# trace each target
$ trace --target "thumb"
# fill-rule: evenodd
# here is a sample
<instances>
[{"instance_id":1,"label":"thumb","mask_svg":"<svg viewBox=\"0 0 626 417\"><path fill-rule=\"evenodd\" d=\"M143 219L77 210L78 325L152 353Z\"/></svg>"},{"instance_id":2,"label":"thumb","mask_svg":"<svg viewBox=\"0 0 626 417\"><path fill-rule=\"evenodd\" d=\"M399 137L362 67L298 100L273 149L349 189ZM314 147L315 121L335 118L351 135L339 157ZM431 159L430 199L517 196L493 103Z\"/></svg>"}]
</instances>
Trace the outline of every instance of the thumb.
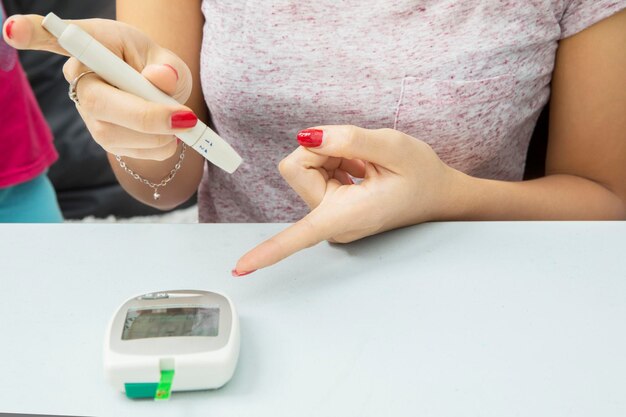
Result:
<instances>
[{"instance_id":1,"label":"thumb","mask_svg":"<svg viewBox=\"0 0 626 417\"><path fill-rule=\"evenodd\" d=\"M300 131L297 136L298 143L317 154L348 159L358 159L374 163L395 173L407 163L404 156L410 148L420 141L398 131L391 129L381 129L373 130L347 125L338 126L320 126Z\"/></svg>"}]
</instances>

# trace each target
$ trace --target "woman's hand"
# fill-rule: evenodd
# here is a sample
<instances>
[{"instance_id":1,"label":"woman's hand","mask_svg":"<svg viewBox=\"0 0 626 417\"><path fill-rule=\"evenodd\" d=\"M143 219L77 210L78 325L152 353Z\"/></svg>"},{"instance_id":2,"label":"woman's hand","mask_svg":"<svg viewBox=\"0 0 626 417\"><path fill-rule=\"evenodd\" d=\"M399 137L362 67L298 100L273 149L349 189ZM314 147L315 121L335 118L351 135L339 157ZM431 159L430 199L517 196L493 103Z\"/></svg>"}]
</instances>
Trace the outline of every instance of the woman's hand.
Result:
<instances>
[{"instance_id":1,"label":"woman's hand","mask_svg":"<svg viewBox=\"0 0 626 417\"><path fill-rule=\"evenodd\" d=\"M455 210L456 204L454 200L465 176L444 164L426 143L402 133L391 129L370 130L352 126L325 126L301 131L298 135L299 148L281 162L280 171L288 183L304 200L312 210L306 217L253 249L241 258L233 272L233 276L240 276L273 264L296 252L325 240L342 243L349 242L384 231L421 222L446 218ZM357 178L356 185L351 177Z\"/></svg>"},{"instance_id":2,"label":"woman's hand","mask_svg":"<svg viewBox=\"0 0 626 417\"><path fill-rule=\"evenodd\" d=\"M177 146L174 134L192 128L198 120L191 109L183 105L164 105L150 102L109 85L94 73L82 77L77 87L78 97L80 104L77 108L93 137L109 153L140 159L164 160L175 154ZM137 29L120 22L98 19L71 21L78 25L140 72L156 86L182 103L186 102L190 95L192 86L191 72L185 63L173 53L161 47ZM43 50L68 55L58 44L56 39L41 26L42 16L34 15L15 15L6 20L3 31L6 42L18 49ZM64 67L65 78L70 82L88 69L74 58L70 58Z\"/></svg>"}]
</instances>

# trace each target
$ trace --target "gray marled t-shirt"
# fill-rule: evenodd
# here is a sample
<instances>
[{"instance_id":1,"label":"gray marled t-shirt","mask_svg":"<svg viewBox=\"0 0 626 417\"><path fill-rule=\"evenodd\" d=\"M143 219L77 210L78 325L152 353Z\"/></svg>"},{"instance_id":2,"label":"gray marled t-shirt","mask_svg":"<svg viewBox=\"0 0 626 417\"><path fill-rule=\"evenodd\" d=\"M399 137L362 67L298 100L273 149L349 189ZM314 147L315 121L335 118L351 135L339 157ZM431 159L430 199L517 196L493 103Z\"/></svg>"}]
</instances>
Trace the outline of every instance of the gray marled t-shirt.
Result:
<instances>
[{"instance_id":1,"label":"gray marled t-shirt","mask_svg":"<svg viewBox=\"0 0 626 417\"><path fill-rule=\"evenodd\" d=\"M245 162L232 176L209 165L199 190L200 222L293 222L307 213L306 206L278 174L277 163L297 147L295 136L299 130L319 124L351 124L369 128L394 128L429 143L445 163L472 176L505 180L521 180L529 140L537 118L549 95L549 85L559 39L572 35L626 7L626 0L342 0L258 0L254 1L204 0L201 8L206 18L201 59L202 87L216 130L241 153Z\"/></svg>"}]
</instances>

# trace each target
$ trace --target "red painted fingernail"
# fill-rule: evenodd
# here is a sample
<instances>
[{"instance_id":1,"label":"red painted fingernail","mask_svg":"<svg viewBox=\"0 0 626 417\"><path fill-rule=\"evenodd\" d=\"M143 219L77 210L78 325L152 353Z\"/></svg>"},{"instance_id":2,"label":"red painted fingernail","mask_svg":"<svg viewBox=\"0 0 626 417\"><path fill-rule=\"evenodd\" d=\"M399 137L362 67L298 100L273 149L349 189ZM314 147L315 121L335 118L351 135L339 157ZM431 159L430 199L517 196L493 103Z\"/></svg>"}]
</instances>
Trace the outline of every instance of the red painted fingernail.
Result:
<instances>
[{"instance_id":1,"label":"red painted fingernail","mask_svg":"<svg viewBox=\"0 0 626 417\"><path fill-rule=\"evenodd\" d=\"M177 145L180 145L181 141L182 143L181 139L177 138L176 137Z\"/></svg>"},{"instance_id":2,"label":"red painted fingernail","mask_svg":"<svg viewBox=\"0 0 626 417\"><path fill-rule=\"evenodd\" d=\"M256 269L251 271L242 271L240 272L235 269L234 268L231 272L231 275L234 277L239 277L247 275L252 273L256 271Z\"/></svg>"},{"instance_id":3,"label":"red painted fingernail","mask_svg":"<svg viewBox=\"0 0 626 417\"><path fill-rule=\"evenodd\" d=\"M10 20L6 25L6 30L5 28L6 34L6 36L10 39L12 39L12 32L11 34L13 23L14 25L14 20Z\"/></svg>"},{"instance_id":4,"label":"red painted fingernail","mask_svg":"<svg viewBox=\"0 0 626 417\"><path fill-rule=\"evenodd\" d=\"M171 128L190 128L196 125L198 120L196 115L190 111L180 111L174 112L171 116Z\"/></svg>"},{"instance_id":5,"label":"red painted fingernail","mask_svg":"<svg viewBox=\"0 0 626 417\"><path fill-rule=\"evenodd\" d=\"M306 147L316 147L322 145L323 134L323 130L315 129L308 129L300 131L297 135L297 139L300 145Z\"/></svg>"},{"instance_id":6,"label":"red painted fingernail","mask_svg":"<svg viewBox=\"0 0 626 417\"><path fill-rule=\"evenodd\" d=\"M166 64L162 64L165 66L169 68L175 73L177 81L179 78L178 72L172 65Z\"/></svg>"}]
</instances>

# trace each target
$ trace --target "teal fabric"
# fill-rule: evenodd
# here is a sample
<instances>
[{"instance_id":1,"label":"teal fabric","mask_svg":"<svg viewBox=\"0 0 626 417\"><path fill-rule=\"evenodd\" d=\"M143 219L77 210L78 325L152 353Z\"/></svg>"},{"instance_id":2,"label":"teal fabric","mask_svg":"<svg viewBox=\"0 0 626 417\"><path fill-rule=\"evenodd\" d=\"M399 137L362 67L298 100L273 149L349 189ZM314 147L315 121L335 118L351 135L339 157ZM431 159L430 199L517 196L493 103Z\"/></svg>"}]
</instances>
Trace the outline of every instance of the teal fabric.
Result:
<instances>
[{"instance_id":1,"label":"teal fabric","mask_svg":"<svg viewBox=\"0 0 626 417\"><path fill-rule=\"evenodd\" d=\"M0 223L58 223L64 221L58 204L53 186L45 174L42 174L28 182L5 188L0 188Z\"/></svg>"}]
</instances>

